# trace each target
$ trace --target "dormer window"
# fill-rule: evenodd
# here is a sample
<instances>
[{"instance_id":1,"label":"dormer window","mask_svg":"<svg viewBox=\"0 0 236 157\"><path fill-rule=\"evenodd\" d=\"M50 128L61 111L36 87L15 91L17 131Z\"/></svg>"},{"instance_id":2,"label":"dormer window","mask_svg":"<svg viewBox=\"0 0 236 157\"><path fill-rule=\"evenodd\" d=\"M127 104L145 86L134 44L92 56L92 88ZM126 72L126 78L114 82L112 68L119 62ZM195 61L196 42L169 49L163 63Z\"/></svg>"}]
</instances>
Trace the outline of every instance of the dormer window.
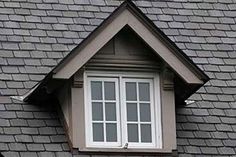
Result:
<instances>
[{"instance_id":1,"label":"dormer window","mask_svg":"<svg viewBox=\"0 0 236 157\"><path fill-rule=\"evenodd\" d=\"M160 148L162 143L161 138L160 94L160 86L158 74L142 73L144 74L136 73L109 73L103 72L99 73L95 72L86 72L85 77L86 82L85 86L86 96L85 95L86 104L85 109L86 113L86 144L88 147L119 148Z\"/></svg>"},{"instance_id":2,"label":"dormer window","mask_svg":"<svg viewBox=\"0 0 236 157\"><path fill-rule=\"evenodd\" d=\"M130 1L126 1L113 13L66 57L54 68L42 82L32 90L27 97L30 100L42 99L38 95L46 94L47 96L56 95L60 103L60 107L62 111L62 117L69 139L71 148L83 152L112 152L135 153L139 152L146 153L158 153L168 155L172 154L177 148L176 139L175 102L181 103L206 82L209 78L170 40Z\"/></svg>"}]
</instances>

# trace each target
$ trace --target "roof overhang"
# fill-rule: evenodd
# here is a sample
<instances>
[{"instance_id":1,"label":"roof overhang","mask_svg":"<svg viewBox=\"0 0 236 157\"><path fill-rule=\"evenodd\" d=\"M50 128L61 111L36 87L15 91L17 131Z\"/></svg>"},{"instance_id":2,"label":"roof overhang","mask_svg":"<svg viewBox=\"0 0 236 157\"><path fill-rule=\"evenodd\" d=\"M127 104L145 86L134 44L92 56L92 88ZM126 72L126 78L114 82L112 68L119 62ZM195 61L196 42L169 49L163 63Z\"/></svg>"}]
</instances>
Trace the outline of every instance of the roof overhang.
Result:
<instances>
[{"instance_id":1,"label":"roof overhang","mask_svg":"<svg viewBox=\"0 0 236 157\"><path fill-rule=\"evenodd\" d=\"M165 38L167 38L154 24L147 19L147 17L141 13L139 9L130 1L126 1L106 20L102 23L100 27L93 32L84 42L73 50L73 53L63 60L63 62L56 67L53 71L53 78L60 79L68 79L86 63L90 59L124 27L128 26L148 45L156 52L158 56L164 60L177 74L189 84L203 84L204 80L202 80L207 78L199 69L182 54L180 53L178 48L172 43Z\"/></svg>"},{"instance_id":2,"label":"roof overhang","mask_svg":"<svg viewBox=\"0 0 236 157\"><path fill-rule=\"evenodd\" d=\"M112 13L107 19L103 21L101 25L96 28L92 33L67 55L45 78L24 100L25 100L36 92L40 87L45 86L49 80L65 80L69 79L91 59L95 54L117 34L121 29L127 26L131 28L157 55L159 57L183 80L186 84L195 86L195 91L207 81L209 80L208 76L203 73L169 38L159 29L156 26L156 25L143 14L140 9L137 8L134 3L129 0L127 0Z\"/></svg>"}]
</instances>

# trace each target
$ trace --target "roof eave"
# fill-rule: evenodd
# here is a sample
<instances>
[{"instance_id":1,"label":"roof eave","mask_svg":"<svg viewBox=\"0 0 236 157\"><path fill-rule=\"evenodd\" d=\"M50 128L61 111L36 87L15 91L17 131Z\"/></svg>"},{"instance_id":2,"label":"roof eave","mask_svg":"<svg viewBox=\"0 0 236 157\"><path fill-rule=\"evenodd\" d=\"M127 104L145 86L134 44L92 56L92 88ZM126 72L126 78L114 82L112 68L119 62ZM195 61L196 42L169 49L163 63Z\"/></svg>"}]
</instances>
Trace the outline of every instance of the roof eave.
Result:
<instances>
[{"instance_id":1,"label":"roof eave","mask_svg":"<svg viewBox=\"0 0 236 157\"><path fill-rule=\"evenodd\" d=\"M114 12L97 27L93 32L89 34L89 36L85 39L68 54L65 58L61 60L59 64L53 68L51 72L39 83L38 83L37 87L30 91L24 99L24 101L26 101L33 95L43 86L47 84L48 80L53 79L53 75L59 71L67 62L69 60L75 56L76 55L75 51L79 51L79 49L82 49L85 45L89 43L91 39L99 33L103 28L104 27L110 23L114 17L118 16L123 10L128 9L145 22L146 25L148 25L148 28L152 30L160 38L172 48L181 59L185 61L188 65L189 66L194 69L194 73L198 76L201 81L202 79L202 83L198 83L200 87L209 80L209 78L200 68L196 66L194 62L191 60L189 58L182 50L178 48L176 44L167 37L151 20L147 18L145 14L138 8L136 7L134 3L129 0L127 0L121 4Z\"/></svg>"}]
</instances>

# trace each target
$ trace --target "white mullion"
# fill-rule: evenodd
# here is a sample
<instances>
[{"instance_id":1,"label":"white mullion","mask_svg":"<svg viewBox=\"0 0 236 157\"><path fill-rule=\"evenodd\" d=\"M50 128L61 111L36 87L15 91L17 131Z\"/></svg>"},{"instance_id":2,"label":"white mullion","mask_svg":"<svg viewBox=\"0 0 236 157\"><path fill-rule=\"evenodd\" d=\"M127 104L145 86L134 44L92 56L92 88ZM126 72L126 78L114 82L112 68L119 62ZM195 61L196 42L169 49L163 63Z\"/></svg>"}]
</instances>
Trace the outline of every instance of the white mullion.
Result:
<instances>
[{"instance_id":1,"label":"white mullion","mask_svg":"<svg viewBox=\"0 0 236 157\"><path fill-rule=\"evenodd\" d=\"M126 123L131 124L138 124L137 120L136 122L134 121L130 121Z\"/></svg>"},{"instance_id":2,"label":"white mullion","mask_svg":"<svg viewBox=\"0 0 236 157\"><path fill-rule=\"evenodd\" d=\"M91 100L91 103L95 102L98 103L102 103L104 101L102 100Z\"/></svg>"},{"instance_id":3,"label":"white mullion","mask_svg":"<svg viewBox=\"0 0 236 157\"><path fill-rule=\"evenodd\" d=\"M139 86L138 81L134 83L136 83L136 88L137 92L136 90L137 98L137 112L138 112L137 116L138 118L137 122L138 126L138 136L139 140L138 138L138 143L141 143L141 132L140 117L140 109L139 94Z\"/></svg>"},{"instance_id":4,"label":"white mullion","mask_svg":"<svg viewBox=\"0 0 236 157\"><path fill-rule=\"evenodd\" d=\"M103 124L104 138L104 142L106 142L106 123L105 116L106 118L105 107L105 100L104 87L104 81L100 81L102 82L102 96L103 110Z\"/></svg>"},{"instance_id":5,"label":"white mullion","mask_svg":"<svg viewBox=\"0 0 236 157\"><path fill-rule=\"evenodd\" d=\"M89 78L88 82L88 86L89 90L86 91L89 92L84 94L88 94L88 101L89 105L88 106L88 110L87 110L89 114L87 117L88 117L88 124L89 128L88 126L89 129L88 129L90 133L89 137L87 134L86 137L87 135L86 139L88 139L89 144L93 142L93 132L94 128L93 128L92 113L92 100L91 91L92 93L91 85L91 81Z\"/></svg>"},{"instance_id":6,"label":"white mullion","mask_svg":"<svg viewBox=\"0 0 236 157\"><path fill-rule=\"evenodd\" d=\"M106 121L106 123L110 123L115 124L118 122L116 121Z\"/></svg>"},{"instance_id":7,"label":"white mullion","mask_svg":"<svg viewBox=\"0 0 236 157\"><path fill-rule=\"evenodd\" d=\"M150 90L153 90L153 92L150 91L150 100L151 120L152 124L151 122L151 127L152 135L151 133L152 139L152 144L153 142L156 147L157 145L158 140L157 139L159 135L159 129L157 129L158 125L161 125L157 123L156 124L157 119L156 115L157 114L159 113L155 111L158 106L157 102L156 104L156 99L159 98L154 96L158 96L155 90L156 90L155 85L156 87L155 80L156 82L155 77L150 84ZM156 114L154 113L156 112ZM158 119L159 121L159 118ZM158 130L158 133L157 132Z\"/></svg>"},{"instance_id":8,"label":"white mullion","mask_svg":"<svg viewBox=\"0 0 236 157\"><path fill-rule=\"evenodd\" d=\"M96 102L100 103L105 102L112 103L116 103L116 101L112 100L91 100L91 102Z\"/></svg>"},{"instance_id":9,"label":"white mullion","mask_svg":"<svg viewBox=\"0 0 236 157\"><path fill-rule=\"evenodd\" d=\"M115 84L115 100L116 98L115 102L116 108L115 106L116 110L116 122L115 120L116 125L117 137L117 142L121 144L121 138L120 123L120 115L121 117L120 112L119 106L120 108L119 104L120 106L120 100L119 89L118 78L116 78L115 82L114 80Z\"/></svg>"},{"instance_id":10,"label":"white mullion","mask_svg":"<svg viewBox=\"0 0 236 157\"><path fill-rule=\"evenodd\" d=\"M139 103L150 103L150 101L139 101ZM127 101L127 103L137 103L137 101Z\"/></svg>"},{"instance_id":11,"label":"white mullion","mask_svg":"<svg viewBox=\"0 0 236 157\"><path fill-rule=\"evenodd\" d=\"M126 97L125 86L125 82L120 74L119 78L119 82L120 86L119 84L120 101L120 121L121 129L120 127L121 133L121 146L122 146L126 143L128 142L127 135L127 120L126 103ZM124 116L121 116L121 113L124 113Z\"/></svg>"},{"instance_id":12,"label":"white mullion","mask_svg":"<svg viewBox=\"0 0 236 157\"><path fill-rule=\"evenodd\" d=\"M152 122L140 122L140 124L152 124Z\"/></svg>"},{"instance_id":13,"label":"white mullion","mask_svg":"<svg viewBox=\"0 0 236 157\"><path fill-rule=\"evenodd\" d=\"M104 123L104 121L99 121L93 120L92 123Z\"/></svg>"},{"instance_id":14,"label":"white mullion","mask_svg":"<svg viewBox=\"0 0 236 157\"><path fill-rule=\"evenodd\" d=\"M151 118L149 123L147 122L143 123L146 124L150 124L151 126L151 143L154 143L155 145L155 136L154 131L155 133L155 126L154 119L153 115L154 117L154 113L153 110L154 112L153 106L154 108L154 102L153 98L155 97L153 97L154 91L153 80L151 81L149 81L149 90L150 96L149 100L150 110L150 115L151 113L150 118Z\"/></svg>"},{"instance_id":15,"label":"white mullion","mask_svg":"<svg viewBox=\"0 0 236 157\"><path fill-rule=\"evenodd\" d=\"M116 101L112 100L106 100L103 102L108 103L116 103Z\"/></svg>"}]
</instances>

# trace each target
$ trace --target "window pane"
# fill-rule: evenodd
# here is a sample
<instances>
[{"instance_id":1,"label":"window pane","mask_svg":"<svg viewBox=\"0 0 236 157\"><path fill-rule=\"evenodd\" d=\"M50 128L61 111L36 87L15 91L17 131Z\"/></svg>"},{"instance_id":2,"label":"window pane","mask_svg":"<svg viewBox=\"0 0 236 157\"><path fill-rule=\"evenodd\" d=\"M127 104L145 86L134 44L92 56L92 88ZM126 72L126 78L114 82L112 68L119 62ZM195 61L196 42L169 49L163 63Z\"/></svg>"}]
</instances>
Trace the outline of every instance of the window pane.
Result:
<instances>
[{"instance_id":1,"label":"window pane","mask_svg":"<svg viewBox=\"0 0 236 157\"><path fill-rule=\"evenodd\" d=\"M102 103L97 102L93 102L92 105L92 120L103 120L103 107Z\"/></svg>"},{"instance_id":2,"label":"window pane","mask_svg":"<svg viewBox=\"0 0 236 157\"><path fill-rule=\"evenodd\" d=\"M114 103L105 103L106 120L108 121L116 121L116 104Z\"/></svg>"},{"instance_id":3,"label":"window pane","mask_svg":"<svg viewBox=\"0 0 236 157\"><path fill-rule=\"evenodd\" d=\"M127 103L127 121L137 121L138 120L137 109L137 104L135 103Z\"/></svg>"},{"instance_id":4,"label":"window pane","mask_svg":"<svg viewBox=\"0 0 236 157\"><path fill-rule=\"evenodd\" d=\"M136 83L134 82L126 82L126 100L129 101L136 101L137 99L137 94Z\"/></svg>"},{"instance_id":5,"label":"window pane","mask_svg":"<svg viewBox=\"0 0 236 157\"><path fill-rule=\"evenodd\" d=\"M150 122L151 120L150 105L149 103L140 103L140 121L143 122Z\"/></svg>"},{"instance_id":6,"label":"window pane","mask_svg":"<svg viewBox=\"0 0 236 157\"><path fill-rule=\"evenodd\" d=\"M92 81L91 84L91 90L92 100L102 100L102 82L100 81Z\"/></svg>"},{"instance_id":7,"label":"window pane","mask_svg":"<svg viewBox=\"0 0 236 157\"><path fill-rule=\"evenodd\" d=\"M148 143L152 142L151 133L151 125L149 124L141 124L141 142L150 142Z\"/></svg>"},{"instance_id":8,"label":"window pane","mask_svg":"<svg viewBox=\"0 0 236 157\"><path fill-rule=\"evenodd\" d=\"M150 88L149 90L150 86L149 83L139 83L139 100L142 101L150 101Z\"/></svg>"},{"instance_id":9,"label":"window pane","mask_svg":"<svg viewBox=\"0 0 236 157\"><path fill-rule=\"evenodd\" d=\"M103 125L102 123L93 123L93 141L99 142L104 141L104 138Z\"/></svg>"},{"instance_id":10,"label":"window pane","mask_svg":"<svg viewBox=\"0 0 236 157\"><path fill-rule=\"evenodd\" d=\"M117 140L117 128L116 124L113 124L109 123L107 124L106 125L106 138L107 142L116 142Z\"/></svg>"},{"instance_id":11,"label":"window pane","mask_svg":"<svg viewBox=\"0 0 236 157\"><path fill-rule=\"evenodd\" d=\"M139 141L138 138L138 125L136 124L128 124L128 142L138 142Z\"/></svg>"},{"instance_id":12,"label":"window pane","mask_svg":"<svg viewBox=\"0 0 236 157\"><path fill-rule=\"evenodd\" d=\"M115 96L115 82L106 82L104 83L105 95L105 100L115 100L116 99Z\"/></svg>"}]
</instances>

